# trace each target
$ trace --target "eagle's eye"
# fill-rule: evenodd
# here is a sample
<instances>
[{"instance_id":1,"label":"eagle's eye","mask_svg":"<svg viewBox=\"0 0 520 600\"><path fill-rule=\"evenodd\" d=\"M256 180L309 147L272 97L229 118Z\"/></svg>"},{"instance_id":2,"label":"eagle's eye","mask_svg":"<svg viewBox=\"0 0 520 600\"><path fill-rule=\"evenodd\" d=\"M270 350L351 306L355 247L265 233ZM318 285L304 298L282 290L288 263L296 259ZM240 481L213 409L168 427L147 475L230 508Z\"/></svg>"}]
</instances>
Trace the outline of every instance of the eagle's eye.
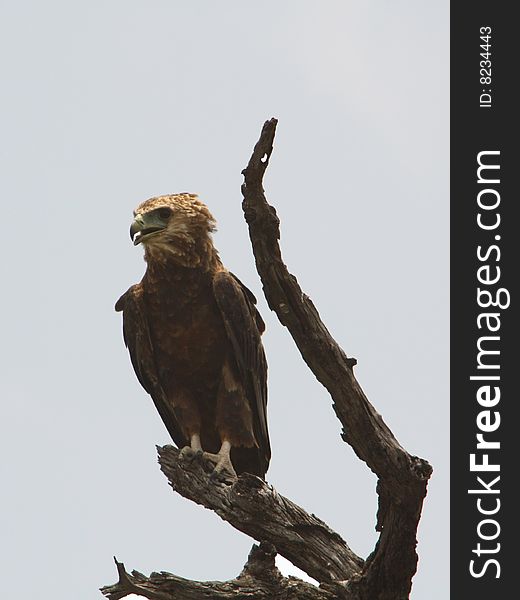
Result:
<instances>
[{"instance_id":1,"label":"eagle's eye","mask_svg":"<svg viewBox=\"0 0 520 600\"><path fill-rule=\"evenodd\" d=\"M160 218L164 220L168 220L172 212L170 208L164 207L157 210Z\"/></svg>"}]
</instances>

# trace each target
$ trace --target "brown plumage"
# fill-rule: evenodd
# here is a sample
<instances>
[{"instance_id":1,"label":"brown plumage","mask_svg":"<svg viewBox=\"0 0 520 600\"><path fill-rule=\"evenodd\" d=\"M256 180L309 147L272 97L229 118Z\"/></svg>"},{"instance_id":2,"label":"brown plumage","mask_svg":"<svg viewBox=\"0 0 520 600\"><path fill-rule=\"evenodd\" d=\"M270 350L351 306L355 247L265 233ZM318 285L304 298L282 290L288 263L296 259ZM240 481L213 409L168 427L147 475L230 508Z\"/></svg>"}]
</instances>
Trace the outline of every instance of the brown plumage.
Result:
<instances>
[{"instance_id":1,"label":"brown plumage","mask_svg":"<svg viewBox=\"0 0 520 600\"><path fill-rule=\"evenodd\" d=\"M153 401L172 438L179 448L190 447L189 455L202 452L216 463L215 471L248 472L264 477L271 458L266 415L267 389L266 385L267 367L261 340L264 324L255 306L256 300L251 292L232 274L223 267L211 238L216 223L207 207L193 194L184 193L149 199L137 207L130 233L135 244L144 243L147 268L142 281L129 289L116 303L116 310L123 311L123 333L137 377Z\"/></svg>"}]
</instances>

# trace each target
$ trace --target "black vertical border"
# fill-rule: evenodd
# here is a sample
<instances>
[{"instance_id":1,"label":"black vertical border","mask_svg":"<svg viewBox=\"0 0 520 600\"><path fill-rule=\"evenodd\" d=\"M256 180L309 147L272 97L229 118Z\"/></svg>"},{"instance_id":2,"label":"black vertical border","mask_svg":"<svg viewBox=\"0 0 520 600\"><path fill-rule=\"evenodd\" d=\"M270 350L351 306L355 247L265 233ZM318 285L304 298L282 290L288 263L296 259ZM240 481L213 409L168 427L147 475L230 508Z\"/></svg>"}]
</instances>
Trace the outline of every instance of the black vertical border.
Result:
<instances>
[{"instance_id":1,"label":"black vertical border","mask_svg":"<svg viewBox=\"0 0 520 600\"><path fill-rule=\"evenodd\" d=\"M515 575L520 569L516 564L516 539L517 521L512 513L520 502L513 485L519 480L520 436L517 406L520 401L516 377L520 372L519 329L517 281L520 276L520 223L514 219L515 208L520 207L520 195L515 185L520 169L520 161L515 139L520 138L520 129L513 87L518 78L520 53L515 40L520 38L513 14L514 3L476 2L451 4L451 361L451 413L450 434L451 458L451 599L492 600L515 596ZM486 409L477 403L476 394L481 382L470 381L470 376L484 373L477 369L477 339L486 333L477 327L478 314L491 311L500 313L499 350L501 399L497 406L488 410L500 412L500 428L485 438L501 441L500 450L489 450L489 461L500 464L500 473L478 473L470 471L470 454L477 452L480 461L482 451L476 451L477 414ZM479 151L500 150L500 185L490 185L500 193L500 226L494 231L484 231L477 225L477 196L483 185L477 182L477 158ZM479 309L476 290L479 286L496 292L499 287L507 289L512 297L509 308ZM483 84L480 80L481 27L491 27L491 85ZM477 532L479 522L487 518L494 519L500 524L500 533L495 540L481 540ZM500 266L500 281L494 286L484 286L477 281L477 269L484 264L490 264L493 275ZM482 488L477 481L477 476L488 482L499 474L500 482L492 488L499 489L500 494L469 494L468 490ZM500 260L494 250L487 261L479 261L476 247L481 246L483 254L492 243L500 247ZM482 515L476 506L480 496L483 508L496 507L496 498L500 498L500 510L494 515ZM492 98L491 107L480 107L480 95L490 87ZM477 543L487 550L494 550L500 543L500 551L476 555ZM491 523L481 527L483 534L491 536L496 529ZM483 574L478 578L470 575L470 562L473 558L475 571ZM500 577L495 564L484 565L487 559L496 559L500 565Z\"/></svg>"}]
</instances>

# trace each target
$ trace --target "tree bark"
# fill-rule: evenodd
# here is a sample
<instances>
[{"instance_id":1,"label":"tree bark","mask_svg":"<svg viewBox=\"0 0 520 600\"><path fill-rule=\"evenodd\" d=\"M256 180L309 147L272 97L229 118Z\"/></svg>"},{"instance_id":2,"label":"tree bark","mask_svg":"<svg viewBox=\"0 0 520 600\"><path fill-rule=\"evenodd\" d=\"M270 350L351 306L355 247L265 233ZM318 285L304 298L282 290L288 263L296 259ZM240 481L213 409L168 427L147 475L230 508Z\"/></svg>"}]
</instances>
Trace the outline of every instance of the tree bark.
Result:
<instances>
[{"instance_id":1,"label":"tree bark","mask_svg":"<svg viewBox=\"0 0 520 600\"><path fill-rule=\"evenodd\" d=\"M201 582L188 580L169 573L152 573L149 578L136 571L128 575L123 564L115 560L120 580L114 585L101 588L102 593L110 600L119 600L130 594L136 594L152 600L205 600L334 600L334 593L320 589L315 586L292 577L286 578L281 575L275 565L276 550L268 544L261 544L260 547L254 545L242 572L235 579L224 582Z\"/></svg>"},{"instance_id":2,"label":"tree bark","mask_svg":"<svg viewBox=\"0 0 520 600\"><path fill-rule=\"evenodd\" d=\"M310 298L303 293L295 277L289 273L283 261L278 241L280 237L279 222L275 209L266 202L263 186L263 177L272 152L277 120L271 119L265 123L248 165L244 171L243 206L257 267L269 307L276 313L281 323L288 328L307 365L332 396L334 409L343 427L342 439L351 445L357 455L379 478L377 489L379 497L377 529L381 534L375 549L368 559L361 577L353 580L351 588L355 589L360 598L398 600L410 597L411 581L417 566L416 533L427 485L432 469L427 461L407 453L397 441L381 416L369 402L354 375L353 368L357 361L347 356L328 332Z\"/></svg>"},{"instance_id":3,"label":"tree bark","mask_svg":"<svg viewBox=\"0 0 520 600\"><path fill-rule=\"evenodd\" d=\"M323 522L278 493L262 479L244 473L237 479L210 483L209 476L212 468L204 459L186 460L173 446L158 448L160 465L174 490L185 497L212 510L237 529L262 542L259 548L254 546L244 570L236 579L226 582L194 582L165 573L153 574L148 578L136 572L127 574L122 564L118 562L119 583L101 590L111 600L118 600L131 593L159 600L217 598L281 598L364 600L405 600L409 597L412 579L417 567L416 532L432 468L425 460L409 454L398 442L380 415L369 402L352 372L357 360L347 356L328 332L311 300L302 290L283 262L279 244L279 221L274 208L267 203L263 187L263 177L271 156L277 121L273 118L264 124L260 138L244 171L243 206L257 268L268 304L291 334L305 362L331 395L335 412L342 425L342 438L378 477L377 491L379 499L376 530L381 532L376 547L365 562L351 551L346 542ZM296 579L282 577L274 565L276 550L319 582L319 588Z\"/></svg>"},{"instance_id":4,"label":"tree bark","mask_svg":"<svg viewBox=\"0 0 520 600\"><path fill-rule=\"evenodd\" d=\"M188 461L181 458L179 450L170 445L158 449L161 468L173 489L183 496L212 510L238 530L257 540L272 543L278 552L317 581L346 580L361 572L364 561L353 552L342 538L317 517L309 514L296 504L276 492L273 488L260 478L246 473L233 480L214 482L208 486L208 477L215 465L202 459Z\"/></svg>"}]
</instances>

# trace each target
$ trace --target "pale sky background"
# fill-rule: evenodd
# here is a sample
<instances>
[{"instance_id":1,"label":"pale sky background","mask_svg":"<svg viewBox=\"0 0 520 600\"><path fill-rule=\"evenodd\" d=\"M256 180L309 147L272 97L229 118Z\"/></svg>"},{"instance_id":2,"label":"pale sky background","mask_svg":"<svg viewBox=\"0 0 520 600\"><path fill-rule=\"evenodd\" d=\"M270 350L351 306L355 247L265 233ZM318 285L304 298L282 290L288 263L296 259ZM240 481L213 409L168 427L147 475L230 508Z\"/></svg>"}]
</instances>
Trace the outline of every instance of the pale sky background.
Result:
<instances>
[{"instance_id":1,"label":"pale sky background","mask_svg":"<svg viewBox=\"0 0 520 600\"><path fill-rule=\"evenodd\" d=\"M267 480L279 491L320 517L340 533L357 553L365 557L375 546L376 478L339 437L340 425L331 408L330 397L306 367L289 335L265 305L240 207L242 174L265 118L279 118L275 149L265 182L268 196L281 217L283 257L345 351L359 360L355 373L368 396L406 450L429 460L435 466L418 533L420 560L411 599L434 600L448 597L448 374L448 228L449 36L448 3L401 0L302 1L66 1L0 1L0 148L3 257L1 263L1 436L0 557L3 597L12 599L75 600L102 598L97 589L118 579L112 556L145 573L164 570L192 579L229 579L239 574L253 542L211 513L172 492L157 465L155 446L170 441L150 399L137 382L122 341L120 315L113 312L114 301L143 274L142 248L133 248L128 233L133 207L150 196L181 191L198 192L219 221L215 242L226 265L256 293L267 327L265 345L269 363L269 420L273 457Z\"/></svg>"}]
</instances>

